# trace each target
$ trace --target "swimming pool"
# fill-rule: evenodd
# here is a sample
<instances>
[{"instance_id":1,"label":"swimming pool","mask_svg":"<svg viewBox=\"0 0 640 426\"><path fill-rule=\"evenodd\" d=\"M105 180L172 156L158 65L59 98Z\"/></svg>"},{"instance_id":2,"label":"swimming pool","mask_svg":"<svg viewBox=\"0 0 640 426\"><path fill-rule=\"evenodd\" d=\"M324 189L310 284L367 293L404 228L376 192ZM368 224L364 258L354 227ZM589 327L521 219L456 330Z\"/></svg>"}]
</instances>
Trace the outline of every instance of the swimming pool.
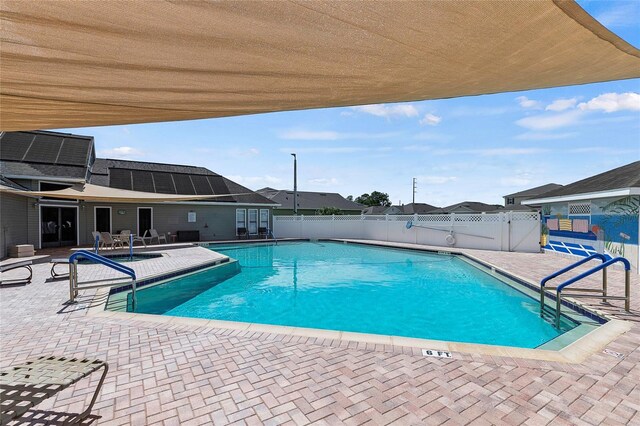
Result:
<instances>
[{"instance_id":1,"label":"swimming pool","mask_svg":"<svg viewBox=\"0 0 640 426\"><path fill-rule=\"evenodd\" d=\"M322 329L529 348L539 347L579 325L577 321L565 318L560 331L540 317L538 300L460 256L335 242L280 243L276 244L245 244L234 246L214 246L214 250L236 260L224 266L178 278L138 291L136 312L166 315Z\"/></svg>"}]
</instances>

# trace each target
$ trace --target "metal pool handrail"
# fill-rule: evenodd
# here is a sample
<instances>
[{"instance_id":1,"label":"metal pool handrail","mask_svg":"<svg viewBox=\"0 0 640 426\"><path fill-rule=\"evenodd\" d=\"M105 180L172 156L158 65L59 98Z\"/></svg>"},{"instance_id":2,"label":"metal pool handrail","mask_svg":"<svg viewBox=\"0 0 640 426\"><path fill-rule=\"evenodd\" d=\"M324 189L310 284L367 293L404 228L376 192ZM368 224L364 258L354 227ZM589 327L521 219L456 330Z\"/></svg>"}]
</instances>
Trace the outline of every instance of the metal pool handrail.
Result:
<instances>
[{"instance_id":1,"label":"metal pool handrail","mask_svg":"<svg viewBox=\"0 0 640 426\"><path fill-rule=\"evenodd\" d=\"M606 258L603 254L595 253L572 264L542 279L540 283L540 316L542 317L544 312L545 292L545 286L548 281L561 275L593 259L600 259L603 263L606 262ZM606 270L603 270L603 291L605 295L606 293L607 283ZM556 288L550 288L552 290Z\"/></svg>"},{"instance_id":2,"label":"metal pool handrail","mask_svg":"<svg viewBox=\"0 0 640 426\"><path fill-rule=\"evenodd\" d=\"M129 276L132 278L132 306L135 311L136 303L136 272L131 268L114 261L104 256L99 255L86 250L78 250L69 257L70 296L70 302L74 303L79 290L77 265L79 257L89 259ZM89 286L83 285L83 289L104 287L108 286L112 286L115 284L106 284L102 283ZM99 281L89 281L87 282L83 282L83 284L91 284Z\"/></svg>"},{"instance_id":3,"label":"metal pool handrail","mask_svg":"<svg viewBox=\"0 0 640 426\"><path fill-rule=\"evenodd\" d=\"M560 284L556 289L556 302L555 325L559 328L561 310L562 292L568 286L601 270L606 271L606 268L613 264L620 262L625 266L625 296L608 296L606 292L606 284L602 290L578 288L572 288L569 290L588 293L602 293L601 296L589 294L571 293L565 295L574 298L578 297L587 298L599 298L605 300L609 299L614 300L625 300L625 311L629 312L630 308L630 280L631 264L626 258L620 257L609 260L587 271Z\"/></svg>"}]
</instances>

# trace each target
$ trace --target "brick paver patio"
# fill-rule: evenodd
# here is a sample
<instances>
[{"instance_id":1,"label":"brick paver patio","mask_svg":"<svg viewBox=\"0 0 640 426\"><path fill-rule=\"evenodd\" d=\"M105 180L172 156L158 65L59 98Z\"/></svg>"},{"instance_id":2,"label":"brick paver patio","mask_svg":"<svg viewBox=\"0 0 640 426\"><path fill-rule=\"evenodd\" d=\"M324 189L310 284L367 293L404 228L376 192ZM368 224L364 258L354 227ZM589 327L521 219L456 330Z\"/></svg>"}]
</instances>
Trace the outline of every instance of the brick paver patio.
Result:
<instances>
[{"instance_id":1,"label":"brick paver patio","mask_svg":"<svg viewBox=\"0 0 640 426\"><path fill-rule=\"evenodd\" d=\"M621 359L598 351L581 364L565 364L457 353L452 360L422 357L419 348L398 347L202 327L179 323L158 324L147 321L132 321L88 315L84 304L65 306L68 295L68 280L49 281L49 264L34 265L34 282L27 286L0 289L0 368L43 354L82 356L105 359L111 368L94 411L99 424L309 424L462 424L593 425L640 424L640 300L638 276L633 276L632 314L623 314L619 300L609 307L593 302L600 308L633 322L632 329L606 347L625 356ZM503 253L469 250L473 255L536 282L549 273L571 263L570 259L544 254ZM90 398L97 381L95 377L65 391L37 407L39 416L51 409L50 419L65 413L79 413ZM610 290L620 294L622 271L612 270L609 276ZM86 301L89 295L81 292L80 299ZM597 276L589 284L597 285Z\"/></svg>"}]
</instances>

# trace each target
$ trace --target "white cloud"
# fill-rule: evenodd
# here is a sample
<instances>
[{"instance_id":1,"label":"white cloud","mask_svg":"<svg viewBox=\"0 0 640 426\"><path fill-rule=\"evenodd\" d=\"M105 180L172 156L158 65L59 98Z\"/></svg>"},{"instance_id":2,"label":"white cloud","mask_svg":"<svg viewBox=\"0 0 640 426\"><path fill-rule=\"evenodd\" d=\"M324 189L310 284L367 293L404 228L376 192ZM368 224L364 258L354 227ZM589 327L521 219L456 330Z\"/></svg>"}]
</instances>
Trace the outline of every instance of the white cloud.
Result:
<instances>
[{"instance_id":1,"label":"white cloud","mask_svg":"<svg viewBox=\"0 0 640 426\"><path fill-rule=\"evenodd\" d=\"M521 134L516 136L515 139L520 140L556 140L567 139L576 137L579 133L575 132L555 133L528 132Z\"/></svg>"},{"instance_id":2,"label":"white cloud","mask_svg":"<svg viewBox=\"0 0 640 426\"><path fill-rule=\"evenodd\" d=\"M256 176L249 176L233 175L228 177L229 179L238 183L249 186L260 187L280 184L284 181L279 178L270 175Z\"/></svg>"},{"instance_id":3,"label":"white cloud","mask_svg":"<svg viewBox=\"0 0 640 426\"><path fill-rule=\"evenodd\" d=\"M371 105L367 105L350 107L355 111L360 112L380 117L390 118L395 117L417 117L419 113L415 106L408 104L387 105L381 104L375 104Z\"/></svg>"},{"instance_id":4,"label":"white cloud","mask_svg":"<svg viewBox=\"0 0 640 426\"><path fill-rule=\"evenodd\" d=\"M339 180L335 178L314 178L316 179L311 179L307 181L310 185L321 186L331 186L339 184Z\"/></svg>"},{"instance_id":5,"label":"white cloud","mask_svg":"<svg viewBox=\"0 0 640 426\"><path fill-rule=\"evenodd\" d=\"M408 145L402 147L402 150L408 151L419 152L424 152L431 151L432 149L433 148L427 145Z\"/></svg>"},{"instance_id":6,"label":"white cloud","mask_svg":"<svg viewBox=\"0 0 640 426\"><path fill-rule=\"evenodd\" d=\"M504 148L483 149L473 150L467 151L472 154L478 154L484 156L501 156L524 155L533 155L543 153L549 151L545 149L535 148L510 148L506 147Z\"/></svg>"},{"instance_id":7,"label":"white cloud","mask_svg":"<svg viewBox=\"0 0 640 426\"><path fill-rule=\"evenodd\" d=\"M441 122L442 118L433 114L429 113L425 114L424 118L418 122L422 125L428 125L433 126L437 125Z\"/></svg>"},{"instance_id":8,"label":"white cloud","mask_svg":"<svg viewBox=\"0 0 640 426\"><path fill-rule=\"evenodd\" d=\"M383 132L377 133L355 132L320 131L313 131L301 129L291 129L283 131L278 134L278 138L285 140L323 140L327 141L355 139L365 140L376 139L383 139L396 137L402 134L402 132Z\"/></svg>"},{"instance_id":9,"label":"white cloud","mask_svg":"<svg viewBox=\"0 0 640 426\"><path fill-rule=\"evenodd\" d=\"M531 179L526 178L522 177L506 177L500 179L500 184L503 186L522 186L527 185L531 183Z\"/></svg>"},{"instance_id":10,"label":"white cloud","mask_svg":"<svg viewBox=\"0 0 640 426\"><path fill-rule=\"evenodd\" d=\"M521 107L523 108L530 109L541 109L543 104L539 101L533 100L528 98L524 96L520 96L516 98L516 99Z\"/></svg>"},{"instance_id":11,"label":"white cloud","mask_svg":"<svg viewBox=\"0 0 640 426\"><path fill-rule=\"evenodd\" d=\"M427 131L423 132L420 132L413 136L414 141L415 140L419 140L438 141L447 141L452 139L452 136L440 133L426 132Z\"/></svg>"},{"instance_id":12,"label":"white cloud","mask_svg":"<svg viewBox=\"0 0 640 426\"><path fill-rule=\"evenodd\" d=\"M229 150L229 155L236 158L247 158L254 157L260 155L260 150L256 148L249 148L245 149L235 149Z\"/></svg>"},{"instance_id":13,"label":"white cloud","mask_svg":"<svg viewBox=\"0 0 640 426\"><path fill-rule=\"evenodd\" d=\"M640 111L640 93L628 92L626 93L606 93L596 97L587 102L580 103L578 106L579 109L585 111L596 111L600 110L608 113L627 110L634 111Z\"/></svg>"},{"instance_id":14,"label":"white cloud","mask_svg":"<svg viewBox=\"0 0 640 426\"><path fill-rule=\"evenodd\" d=\"M454 117L468 117L466 116L475 117L490 116L501 115L516 110L516 108L506 107L458 107L451 110L447 115Z\"/></svg>"},{"instance_id":15,"label":"white cloud","mask_svg":"<svg viewBox=\"0 0 640 426\"><path fill-rule=\"evenodd\" d=\"M426 175L416 177L419 183L430 184L444 184L450 182L456 181L458 177L454 176L442 176Z\"/></svg>"},{"instance_id":16,"label":"white cloud","mask_svg":"<svg viewBox=\"0 0 640 426\"><path fill-rule=\"evenodd\" d=\"M582 115L582 111L574 110L569 111L557 114L542 114L523 118L516 121L516 124L522 127L537 131L544 130L549 130L569 126L577 123L580 119Z\"/></svg>"},{"instance_id":17,"label":"white cloud","mask_svg":"<svg viewBox=\"0 0 640 426\"><path fill-rule=\"evenodd\" d=\"M319 131L297 130L287 130L279 134L280 139L293 140L336 140L340 138L340 133L333 131Z\"/></svg>"},{"instance_id":18,"label":"white cloud","mask_svg":"<svg viewBox=\"0 0 640 426\"><path fill-rule=\"evenodd\" d=\"M139 157L144 155L144 152L132 147L125 146L121 147L118 147L110 149L101 150L99 153L101 156L108 156L121 158L122 157L128 157L126 158L135 157Z\"/></svg>"},{"instance_id":19,"label":"white cloud","mask_svg":"<svg viewBox=\"0 0 640 426\"><path fill-rule=\"evenodd\" d=\"M445 149L432 151L436 155L459 155L464 154L485 156L489 157L504 156L529 155L534 155L548 152L548 149L534 148L525 148L506 147L502 148L475 149L465 150Z\"/></svg>"},{"instance_id":20,"label":"white cloud","mask_svg":"<svg viewBox=\"0 0 640 426\"><path fill-rule=\"evenodd\" d=\"M569 99L559 99L555 100L545 108L545 110L558 112L563 111L567 109L573 108L577 102L577 98L571 98Z\"/></svg>"},{"instance_id":21,"label":"white cloud","mask_svg":"<svg viewBox=\"0 0 640 426\"><path fill-rule=\"evenodd\" d=\"M341 147L322 147L300 148L284 148L280 149L281 152L286 153L291 153L293 152L299 154L303 153L320 154L332 154L351 153L368 151L368 149L363 147L343 146Z\"/></svg>"}]
</instances>

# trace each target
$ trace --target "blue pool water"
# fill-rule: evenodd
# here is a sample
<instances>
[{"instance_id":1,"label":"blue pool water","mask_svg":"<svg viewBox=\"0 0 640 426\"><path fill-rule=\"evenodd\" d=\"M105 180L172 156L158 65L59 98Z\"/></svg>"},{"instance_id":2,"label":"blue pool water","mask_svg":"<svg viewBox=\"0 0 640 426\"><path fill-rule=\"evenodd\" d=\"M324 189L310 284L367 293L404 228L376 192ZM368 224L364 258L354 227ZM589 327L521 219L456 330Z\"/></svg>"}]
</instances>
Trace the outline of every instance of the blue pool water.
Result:
<instances>
[{"instance_id":1,"label":"blue pool water","mask_svg":"<svg viewBox=\"0 0 640 426\"><path fill-rule=\"evenodd\" d=\"M217 251L239 261L228 265L170 281L164 284L138 291L138 307L135 311L169 315L380 334L453 341L534 348L562 334L539 316L539 302L456 256L331 242L298 242L273 245L244 245L233 247L213 247Z\"/></svg>"}]
</instances>

